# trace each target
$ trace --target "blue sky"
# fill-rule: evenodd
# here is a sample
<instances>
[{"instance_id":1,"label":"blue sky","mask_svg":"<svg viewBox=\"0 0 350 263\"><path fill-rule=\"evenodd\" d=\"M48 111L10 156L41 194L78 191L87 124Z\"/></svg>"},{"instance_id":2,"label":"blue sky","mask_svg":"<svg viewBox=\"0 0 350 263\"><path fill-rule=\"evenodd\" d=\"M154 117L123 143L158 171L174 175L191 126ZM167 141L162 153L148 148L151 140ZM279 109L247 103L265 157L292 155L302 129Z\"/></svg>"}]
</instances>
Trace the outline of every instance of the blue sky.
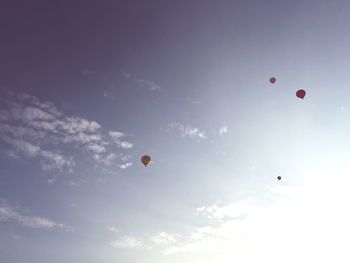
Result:
<instances>
[{"instance_id":1,"label":"blue sky","mask_svg":"<svg viewBox=\"0 0 350 263\"><path fill-rule=\"evenodd\" d=\"M4 262L79 262L170 263L181 262L202 263L306 261L329 262L348 262L346 239L350 233L347 207L349 178L349 69L350 63L349 12L350 4L345 1L193 1L60 1L8 2L0 10L0 179L0 259ZM152 161L146 169L140 161L142 154L150 154ZM306 89L304 101L295 97L297 89ZM271 76L278 78L274 86L268 82Z\"/></svg>"}]
</instances>

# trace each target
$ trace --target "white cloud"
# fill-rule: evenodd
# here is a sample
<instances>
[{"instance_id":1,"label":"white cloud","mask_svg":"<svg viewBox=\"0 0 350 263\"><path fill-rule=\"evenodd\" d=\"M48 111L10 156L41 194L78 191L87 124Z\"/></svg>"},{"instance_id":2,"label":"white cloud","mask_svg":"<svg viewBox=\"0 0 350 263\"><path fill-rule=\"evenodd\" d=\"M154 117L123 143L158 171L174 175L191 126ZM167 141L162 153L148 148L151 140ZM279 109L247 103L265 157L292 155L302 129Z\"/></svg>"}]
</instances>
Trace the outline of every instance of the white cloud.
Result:
<instances>
[{"instance_id":1,"label":"white cloud","mask_svg":"<svg viewBox=\"0 0 350 263\"><path fill-rule=\"evenodd\" d=\"M139 248L143 247L143 245L142 241L134 237L130 237L126 236L127 237L122 237L121 239L115 240L110 243L110 245L116 248L127 248L125 249L132 248Z\"/></svg>"},{"instance_id":2,"label":"white cloud","mask_svg":"<svg viewBox=\"0 0 350 263\"><path fill-rule=\"evenodd\" d=\"M57 122L59 126L58 128L62 129L63 130L69 134L76 134L82 132L84 133L89 132L94 132L98 131L101 127L97 122L93 121L89 121L85 119L78 117L72 117L68 116L70 117L66 117L61 121Z\"/></svg>"},{"instance_id":3,"label":"white cloud","mask_svg":"<svg viewBox=\"0 0 350 263\"><path fill-rule=\"evenodd\" d=\"M90 143L92 144L88 144L87 147L88 149L97 154L98 154L102 153L106 151L106 147L103 145L95 143Z\"/></svg>"},{"instance_id":4,"label":"white cloud","mask_svg":"<svg viewBox=\"0 0 350 263\"><path fill-rule=\"evenodd\" d=\"M171 255L180 253L190 257L198 253L204 257L209 255L218 263L241 262L250 263L264 261L275 263L280 262L303 262L307 261L322 262L349 262L350 258L347 247L347 240L350 233L350 227L348 223L350 219L350 213L347 208L350 195L348 188L350 181L347 173L349 166L345 164L325 165L326 161L319 164L317 169L305 170L304 180L300 185L294 186L283 185L271 188L271 198L269 203L263 203L256 200L247 200L235 202L220 206L216 204L196 209L196 215L204 215L210 219L207 225L194 227L186 237L163 250L164 254Z\"/></svg>"},{"instance_id":5,"label":"white cloud","mask_svg":"<svg viewBox=\"0 0 350 263\"><path fill-rule=\"evenodd\" d=\"M125 141L120 141L122 142L117 141L119 142L116 142L118 146L124 149L131 149L133 146L133 144L129 142Z\"/></svg>"},{"instance_id":6,"label":"white cloud","mask_svg":"<svg viewBox=\"0 0 350 263\"><path fill-rule=\"evenodd\" d=\"M39 108L29 107L25 107L23 110L22 114L18 117L25 119L26 121L41 120L52 120L55 118L54 116Z\"/></svg>"},{"instance_id":7,"label":"white cloud","mask_svg":"<svg viewBox=\"0 0 350 263\"><path fill-rule=\"evenodd\" d=\"M43 150L40 152L41 162L42 168L47 171L48 170L61 170L65 168L68 168L69 172L75 166L75 162L70 158L65 158L63 155L56 153L48 151Z\"/></svg>"},{"instance_id":8,"label":"white cloud","mask_svg":"<svg viewBox=\"0 0 350 263\"><path fill-rule=\"evenodd\" d=\"M151 91L156 91L160 90L160 85L159 85L153 81L141 79L136 79L136 81L140 86L148 88Z\"/></svg>"},{"instance_id":9,"label":"white cloud","mask_svg":"<svg viewBox=\"0 0 350 263\"><path fill-rule=\"evenodd\" d=\"M48 184L50 185L54 184L57 180L57 178L49 178L47 181Z\"/></svg>"},{"instance_id":10,"label":"white cloud","mask_svg":"<svg viewBox=\"0 0 350 263\"><path fill-rule=\"evenodd\" d=\"M123 71L122 72L123 76L128 79L131 78L131 74L127 72Z\"/></svg>"},{"instance_id":11,"label":"white cloud","mask_svg":"<svg viewBox=\"0 0 350 263\"><path fill-rule=\"evenodd\" d=\"M132 166L132 162L130 162L120 165L121 170L122 169L125 169Z\"/></svg>"},{"instance_id":12,"label":"white cloud","mask_svg":"<svg viewBox=\"0 0 350 263\"><path fill-rule=\"evenodd\" d=\"M200 260L194 260L190 262L207 262L226 263L237 262L252 263L264 261L273 263L286 262L338 262L345 263L350 261L350 256L348 252L348 238L350 234L350 212L348 208L350 178L348 173L350 166L345 153L342 158L336 156L332 159L330 155L318 159L310 165L311 169L306 167L303 173L292 175L302 180L296 185L290 185L285 181L277 182L273 187L267 188L268 198L252 197L224 204L211 204L197 208L195 212L197 216L205 216L204 220L194 220L189 223L181 234L167 234L167 232L161 232L143 239L132 237L122 239L115 243L115 247L153 249L174 258L179 255L190 260L200 256ZM210 261L201 260L209 257Z\"/></svg>"},{"instance_id":13,"label":"white cloud","mask_svg":"<svg viewBox=\"0 0 350 263\"><path fill-rule=\"evenodd\" d=\"M131 159L131 155L127 155L123 154L121 157L121 160L125 162L132 160Z\"/></svg>"},{"instance_id":14,"label":"white cloud","mask_svg":"<svg viewBox=\"0 0 350 263\"><path fill-rule=\"evenodd\" d=\"M29 157L36 157L39 153L41 150L41 148L40 147L27 142L20 140L16 140L18 141L13 141L13 144L17 149L18 150L23 153Z\"/></svg>"},{"instance_id":15,"label":"white cloud","mask_svg":"<svg viewBox=\"0 0 350 263\"><path fill-rule=\"evenodd\" d=\"M144 82L144 86L145 84L149 89L151 91L156 91L160 90L160 85L156 83L153 81L149 81L145 80Z\"/></svg>"},{"instance_id":16,"label":"white cloud","mask_svg":"<svg viewBox=\"0 0 350 263\"><path fill-rule=\"evenodd\" d=\"M62 224L58 224L48 219L40 217L36 217L22 216L21 214L21 216L17 218L19 223L23 224L23 225L35 228L47 228L47 229L59 227L63 227L63 225Z\"/></svg>"},{"instance_id":17,"label":"white cloud","mask_svg":"<svg viewBox=\"0 0 350 263\"><path fill-rule=\"evenodd\" d=\"M150 241L156 244L157 245L167 245L173 243L175 243L177 241L174 236L165 232L161 232L151 237Z\"/></svg>"},{"instance_id":18,"label":"white cloud","mask_svg":"<svg viewBox=\"0 0 350 263\"><path fill-rule=\"evenodd\" d=\"M21 225L28 227L42 229L44 229L65 228L64 224L59 224L53 221L46 218L34 216L30 216L24 215L17 209L19 208L12 207L3 200L0 200L0 222L15 222Z\"/></svg>"},{"instance_id":19,"label":"white cloud","mask_svg":"<svg viewBox=\"0 0 350 263\"><path fill-rule=\"evenodd\" d=\"M226 134L228 131L228 126L224 126L219 129L219 134L222 135Z\"/></svg>"},{"instance_id":20,"label":"white cloud","mask_svg":"<svg viewBox=\"0 0 350 263\"><path fill-rule=\"evenodd\" d=\"M125 136L125 134L121 132L115 131L109 131L109 136L113 138L114 139L118 139Z\"/></svg>"},{"instance_id":21,"label":"white cloud","mask_svg":"<svg viewBox=\"0 0 350 263\"><path fill-rule=\"evenodd\" d=\"M212 206L197 208L196 211L198 215L204 215L208 217L210 219L218 219L220 220L230 218L240 218L251 213L253 209L253 207L249 206L246 201L238 201L238 202L219 207L217 204L212 205Z\"/></svg>"},{"instance_id":22,"label":"white cloud","mask_svg":"<svg viewBox=\"0 0 350 263\"><path fill-rule=\"evenodd\" d=\"M117 158L117 155L114 153L109 153L108 155L101 157L99 155L95 155L95 157L97 157L101 163L105 164L105 165L109 166L113 164Z\"/></svg>"},{"instance_id":23,"label":"white cloud","mask_svg":"<svg viewBox=\"0 0 350 263\"><path fill-rule=\"evenodd\" d=\"M69 206L73 209L80 209L80 206L76 203L71 203Z\"/></svg>"},{"instance_id":24,"label":"white cloud","mask_svg":"<svg viewBox=\"0 0 350 263\"><path fill-rule=\"evenodd\" d=\"M119 147L125 149L131 149L133 146L133 144L129 142L124 140L122 141L120 140L121 138L127 136L123 133L118 131L111 131L110 130L109 135L117 145Z\"/></svg>"},{"instance_id":25,"label":"white cloud","mask_svg":"<svg viewBox=\"0 0 350 263\"><path fill-rule=\"evenodd\" d=\"M118 233L121 231L115 227L111 226L107 229L110 229L108 230L114 233Z\"/></svg>"},{"instance_id":26,"label":"white cloud","mask_svg":"<svg viewBox=\"0 0 350 263\"><path fill-rule=\"evenodd\" d=\"M22 105L24 105L20 103L28 103L28 101L31 105L44 110L57 118L58 117L62 116L62 112L61 112L56 108L52 102L45 101L45 102L40 101L39 99L35 97L25 93L22 93L16 94L12 92L6 91L4 92L11 97L15 97L18 101L17 102L13 101L10 102L13 104Z\"/></svg>"},{"instance_id":27,"label":"white cloud","mask_svg":"<svg viewBox=\"0 0 350 263\"><path fill-rule=\"evenodd\" d=\"M71 187L76 187L80 186L80 183L79 183L72 181L68 181L67 184Z\"/></svg>"},{"instance_id":28,"label":"white cloud","mask_svg":"<svg viewBox=\"0 0 350 263\"><path fill-rule=\"evenodd\" d=\"M156 234L148 237L149 238L143 238L132 236L125 236L121 237L118 239L111 242L110 245L111 245L116 248L129 249L149 249L162 248L166 248L173 245L178 240L175 238L180 236L176 234L171 234L164 232L160 232ZM120 230L114 227L110 227L108 228L111 232L116 233L120 233Z\"/></svg>"},{"instance_id":29,"label":"white cloud","mask_svg":"<svg viewBox=\"0 0 350 263\"><path fill-rule=\"evenodd\" d=\"M120 149L129 149L133 147L132 143L125 140L119 140L126 134L116 131L104 132L103 128L97 122L76 116L67 116L50 102L42 102L37 98L24 93L16 94L6 90L4 96L6 102L0 110L0 117L2 121L0 124L0 140L6 143L9 148L1 151L8 157L12 156L17 158L22 157L38 159L43 170L48 171L56 170L59 172L67 171L71 172L76 165L75 158L81 158L81 150L95 161L95 165L102 166L117 166L116 159L121 158L115 152L115 148L111 148L114 142Z\"/></svg>"},{"instance_id":30,"label":"white cloud","mask_svg":"<svg viewBox=\"0 0 350 263\"><path fill-rule=\"evenodd\" d=\"M175 122L174 122L169 125L171 129L175 129L179 131L180 131L182 137L188 137L198 139L202 139L206 138L205 132L200 130L199 128L188 126L184 126L183 124Z\"/></svg>"},{"instance_id":31,"label":"white cloud","mask_svg":"<svg viewBox=\"0 0 350 263\"><path fill-rule=\"evenodd\" d=\"M188 127L186 127L183 132L182 136L188 136L194 138L204 138L206 137L204 132L199 130L198 128Z\"/></svg>"},{"instance_id":32,"label":"white cloud","mask_svg":"<svg viewBox=\"0 0 350 263\"><path fill-rule=\"evenodd\" d=\"M281 183L276 186L270 188L268 202L251 198L220 205L214 204L200 207L195 210L196 215L206 217L206 221L192 221L190 226L181 234L162 232L155 234L143 239L136 237L125 237L113 242L114 246L120 248L132 248L153 249L171 257L178 255L191 259L201 258L194 262L208 262L204 260L210 258L209 262L224 263L238 262L251 263L266 261L273 263L285 262L289 263L310 261L311 262L349 262L348 245L347 239L350 234L348 202L350 195L348 189L350 182L348 174L349 166L347 160L343 162L323 160L324 162L319 163L316 169L305 169L302 183L293 186ZM193 222L203 222L197 225Z\"/></svg>"},{"instance_id":33,"label":"white cloud","mask_svg":"<svg viewBox=\"0 0 350 263\"><path fill-rule=\"evenodd\" d=\"M130 73L128 73L124 71L122 71L123 76L128 79L138 84L139 86L144 87L151 91L157 91L161 89L160 85L156 83L153 81L140 78L135 77L135 76Z\"/></svg>"},{"instance_id":34,"label":"white cloud","mask_svg":"<svg viewBox=\"0 0 350 263\"><path fill-rule=\"evenodd\" d=\"M59 170L66 169L71 169L75 165L74 161L70 158L66 158L61 154L45 150L43 150L40 146L34 145L21 139L14 139L4 134L1 138L5 141L13 146L16 152L30 158L39 158L41 166L45 170L51 170L55 169Z\"/></svg>"}]
</instances>

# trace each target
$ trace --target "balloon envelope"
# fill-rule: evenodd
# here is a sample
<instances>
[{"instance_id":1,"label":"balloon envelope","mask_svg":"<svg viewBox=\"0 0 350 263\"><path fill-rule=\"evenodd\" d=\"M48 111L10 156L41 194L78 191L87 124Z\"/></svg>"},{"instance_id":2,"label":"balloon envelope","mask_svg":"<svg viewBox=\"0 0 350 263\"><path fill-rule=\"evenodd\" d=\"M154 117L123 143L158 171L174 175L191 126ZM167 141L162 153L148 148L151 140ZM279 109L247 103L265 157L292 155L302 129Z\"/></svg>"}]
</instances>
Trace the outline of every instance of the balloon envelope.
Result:
<instances>
[{"instance_id":1,"label":"balloon envelope","mask_svg":"<svg viewBox=\"0 0 350 263\"><path fill-rule=\"evenodd\" d=\"M151 157L147 155L145 155L141 157L141 160L142 162L145 166L146 167L149 163L151 161Z\"/></svg>"},{"instance_id":2,"label":"balloon envelope","mask_svg":"<svg viewBox=\"0 0 350 263\"><path fill-rule=\"evenodd\" d=\"M296 96L301 99L303 99L304 98L306 94L305 90L301 89L296 92Z\"/></svg>"},{"instance_id":3,"label":"balloon envelope","mask_svg":"<svg viewBox=\"0 0 350 263\"><path fill-rule=\"evenodd\" d=\"M270 81L270 83L274 84L276 82L276 78L275 77L271 77L269 81Z\"/></svg>"},{"instance_id":4,"label":"balloon envelope","mask_svg":"<svg viewBox=\"0 0 350 263\"><path fill-rule=\"evenodd\" d=\"M278 176L277 179L280 180L281 180L281 176Z\"/></svg>"}]
</instances>

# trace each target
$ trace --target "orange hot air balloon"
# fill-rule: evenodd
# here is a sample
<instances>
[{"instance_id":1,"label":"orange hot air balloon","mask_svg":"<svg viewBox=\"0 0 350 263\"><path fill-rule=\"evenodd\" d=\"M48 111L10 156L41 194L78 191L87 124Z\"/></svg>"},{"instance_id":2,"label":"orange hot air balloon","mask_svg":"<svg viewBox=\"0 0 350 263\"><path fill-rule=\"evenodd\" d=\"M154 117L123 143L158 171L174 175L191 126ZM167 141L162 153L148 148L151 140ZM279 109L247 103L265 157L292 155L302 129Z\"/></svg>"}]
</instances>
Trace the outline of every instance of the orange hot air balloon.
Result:
<instances>
[{"instance_id":1,"label":"orange hot air balloon","mask_svg":"<svg viewBox=\"0 0 350 263\"><path fill-rule=\"evenodd\" d=\"M305 90L301 89L296 92L296 96L301 99L305 99L304 98L306 94Z\"/></svg>"},{"instance_id":2,"label":"orange hot air balloon","mask_svg":"<svg viewBox=\"0 0 350 263\"><path fill-rule=\"evenodd\" d=\"M145 167L148 165L151 160L151 157L147 155L145 155L141 157L141 160Z\"/></svg>"},{"instance_id":3,"label":"orange hot air balloon","mask_svg":"<svg viewBox=\"0 0 350 263\"><path fill-rule=\"evenodd\" d=\"M269 80L271 84L274 84L276 82L276 78L275 77L271 77L270 80Z\"/></svg>"}]
</instances>

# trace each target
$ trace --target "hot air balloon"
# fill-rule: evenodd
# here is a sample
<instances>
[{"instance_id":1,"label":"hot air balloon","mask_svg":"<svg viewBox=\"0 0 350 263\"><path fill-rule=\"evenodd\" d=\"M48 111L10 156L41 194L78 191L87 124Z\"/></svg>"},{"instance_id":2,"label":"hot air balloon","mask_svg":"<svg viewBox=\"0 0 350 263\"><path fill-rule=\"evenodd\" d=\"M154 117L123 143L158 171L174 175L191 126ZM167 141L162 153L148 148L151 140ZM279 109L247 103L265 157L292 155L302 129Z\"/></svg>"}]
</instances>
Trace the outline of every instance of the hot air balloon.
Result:
<instances>
[{"instance_id":1,"label":"hot air balloon","mask_svg":"<svg viewBox=\"0 0 350 263\"><path fill-rule=\"evenodd\" d=\"M275 77L271 77L270 80L269 80L271 84L274 84L276 82L276 78Z\"/></svg>"},{"instance_id":2,"label":"hot air balloon","mask_svg":"<svg viewBox=\"0 0 350 263\"><path fill-rule=\"evenodd\" d=\"M280 180L281 180L281 176L278 176L277 179Z\"/></svg>"},{"instance_id":3,"label":"hot air balloon","mask_svg":"<svg viewBox=\"0 0 350 263\"><path fill-rule=\"evenodd\" d=\"M148 165L151 160L151 157L147 155L143 155L141 158L141 160L145 167Z\"/></svg>"},{"instance_id":4,"label":"hot air balloon","mask_svg":"<svg viewBox=\"0 0 350 263\"><path fill-rule=\"evenodd\" d=\"M304 98L306 94L305 90L301 89L296 92L296 96L301 99L303 99Z\"/></svg>"}]
</instances>

